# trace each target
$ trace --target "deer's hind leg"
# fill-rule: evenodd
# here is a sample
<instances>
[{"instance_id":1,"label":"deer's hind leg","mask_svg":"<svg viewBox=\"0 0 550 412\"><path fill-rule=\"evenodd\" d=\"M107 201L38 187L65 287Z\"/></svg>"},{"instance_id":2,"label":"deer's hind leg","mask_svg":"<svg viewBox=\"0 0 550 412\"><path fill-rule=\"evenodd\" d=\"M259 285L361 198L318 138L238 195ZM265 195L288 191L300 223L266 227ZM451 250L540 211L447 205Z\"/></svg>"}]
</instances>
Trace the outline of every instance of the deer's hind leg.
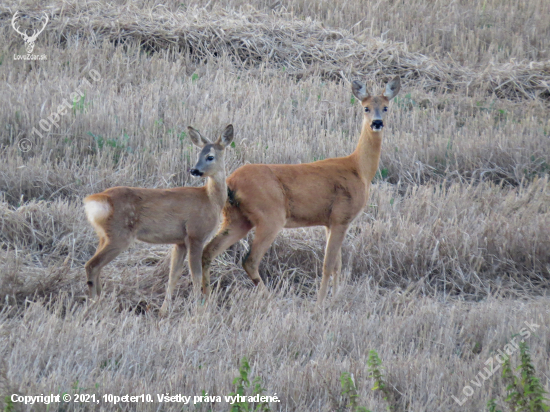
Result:
<instances>
[{"instance_id":1,"label":"deer's hind leg","mask_svg":"<svg viewBox=\"0 0 550 412\"><path fill-rule=\"evenodd\" d=\"M259 267L261 260L275 239L279 232L283 229L285 222L284 216L277 217L275 216L270 216L269 219L262 219L256 226L256 232L249 252L243 260L243 267L255 285L263 285L263 281L259 273Z\"/></svg>"},{"instance_id":2,"label":"deer's hind leg","mask_svg":"<svg viewBox=\"0 0 550 412\"><path fill-rule=\"evenodd\" d=\"M202 255L202 292L208 295L210 292L210 267L212 260L228 248L246 236L252 227L251 223L235 208L228 208L224 211L226 215L221 228L214 237L207 245L204 249Z\"/></svg>"},{"instance_id":3,"label":"deer's hind leg","mask_svg":"<svg viewBox=\"0 0 550 412\"><path fill-rule=\"evenodd\" d=\"M87 282L90 298L94 298L101 294L100 272L103 267L109 263L130 246L130 238L125 238L111 239L107 237L102 237L95 254L85 265L85 268L87 276Z\"/></svg>"},{"instance_id":4,"label":"deer's hind leg","mask_svg":"<svg viewBox=\"0 0 550 412\"><path fill-rule=\"evenodd\" d=\"M340 245L336 259L336 266L333 272L333 285L335 292L338 288L341 274L342 266L342 249Z\"/></svg>"}]
</instances>

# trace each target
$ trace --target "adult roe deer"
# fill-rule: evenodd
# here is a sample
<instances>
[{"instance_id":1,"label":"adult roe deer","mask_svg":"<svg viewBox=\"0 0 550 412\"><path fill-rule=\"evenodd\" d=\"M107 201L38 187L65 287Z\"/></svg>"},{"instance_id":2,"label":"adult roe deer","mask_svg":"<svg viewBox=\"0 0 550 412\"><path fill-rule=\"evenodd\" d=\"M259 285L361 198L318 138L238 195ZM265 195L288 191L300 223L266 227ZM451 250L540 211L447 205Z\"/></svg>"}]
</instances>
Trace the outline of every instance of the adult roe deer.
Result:
<instances>
[{"instance_id":1,"label":"adult roe deer","mask_svg":"<svg viewBox=\"0 0 550 412\"><path fill-rule=\"evenodd\" d=\"M223 210L224 220L221 228L204 249L202 259L203 293L209 294L210 280L210 264L215 257L242 238L255 226L256 232L250 250L243 260L243 267L255 285L263 283L258 271L260 261L282 228L293 228L311 226L326 226L327 237L321 286L317 297L320 304L326 296L329 278L333 275L334 287L338 286L338 275L341 269L341 246L349 225L366 205L371 182L377 172L380 157L385 114L390 100L396 96L400 88L400 80L397 76L387 84L384 94L377 96L369 96L365 85L353 80L352 90L365 110L361 134L356 150L350 156L328 159L305 164L285 165L252 164L241 166L227 178L228 199Z\"/></svg>"},{"instance_id":2,"label":"adult roe deer","mask_svg":"<svg viewBox=\"0 0 550 412\"><path fill-rule=\"evenodd\" d=\"M201 257L204 244L218 226L222 209L227 199L226 175L223 152L233 139L233 125L228 125L218 140L213 143L201 135L197 130L189 127L189 136L195 145L202 148L195 168L190 171L192 175L208 177L206 185L201 187L183 187L167 189L155 189L124 187L115 187L86 197L84 201L87 217L99 237L99 243L96 253L85 265L89 294L92 299L101 293L100 269L129 247L134 239L155 244L174 244L171 259L170 273L165 299L160 311L161 315L166 313L187 251L194 289L200 290L201 278Z\"/></svg>"}]
</instances>

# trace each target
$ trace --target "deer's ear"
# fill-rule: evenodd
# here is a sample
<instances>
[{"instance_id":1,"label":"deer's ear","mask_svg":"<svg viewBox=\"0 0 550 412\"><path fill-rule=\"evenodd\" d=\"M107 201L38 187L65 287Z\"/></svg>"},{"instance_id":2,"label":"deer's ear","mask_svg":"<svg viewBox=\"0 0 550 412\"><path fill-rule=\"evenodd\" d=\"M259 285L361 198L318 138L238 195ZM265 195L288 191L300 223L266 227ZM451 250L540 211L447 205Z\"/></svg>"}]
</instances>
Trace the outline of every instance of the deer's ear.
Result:
<instances>
[{"instance_id":1,"label":"deer's ear","mask_svg":"<svg viewBox=\"0 0 550 412\"><path fill-rule=\"evenodd\" d=\"M234 135L234 129L233 127L230 123L224 130L219 138L216 143L220 144L221 145L225 148L226 147L230 144L233 139Z\"/></svg>"},{"instance_id":2,"label":"deer's ear","mask_svg":"<svg viewBox=\"0 0 550 412\"><path fill-rule=\"evenodd\" d=\"M210 144L211 142L206 138L201 135L197 130L190 126L188 126L189 135L193 144L201 148L205 146L206 144Z\"/></svg>"},{"instance_id":3,"label":"deer's ear","mask_svg":"<svg viewBox=\"0 0 550 412\"><path fill-rule=\"evenodd\" d=\"M369 96L369 95L366 89L366 85L356 80L355 79L352 83L352 91L355 97L357 97L361 102Z\"/></svg>"},{"instance_id":4,"label":"deer's ear","mask_svg":"<svg viewBox=\"0 0 550 412\"><path fill-rule=\"evenodd\" d=\"M397 95L400 89L400 80L399 76L397 76L389 82L386 86L385 93L384 91L384 96L391 100L393 98Z\"/></svg>"}]
</instances>

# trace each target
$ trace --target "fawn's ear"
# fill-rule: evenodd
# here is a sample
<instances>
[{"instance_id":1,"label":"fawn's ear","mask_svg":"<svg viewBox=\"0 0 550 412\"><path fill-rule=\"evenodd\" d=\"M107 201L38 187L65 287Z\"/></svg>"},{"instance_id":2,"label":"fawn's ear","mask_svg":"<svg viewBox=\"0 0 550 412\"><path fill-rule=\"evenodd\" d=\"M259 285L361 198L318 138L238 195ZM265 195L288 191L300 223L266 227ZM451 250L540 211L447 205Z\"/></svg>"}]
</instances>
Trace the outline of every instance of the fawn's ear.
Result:
<instances>
[{"instance_id":1,"label":"fawn's ear","mask_svg":"<svg viewBox=\"0 0 550 412\"><path fill-rule=\"evenodd\" d=\"M234 131L233 127L230 123L224 130L221 135L216 142L216 143L221 145L225 148L226 147L232 142L234 135Z\"/></svg>"},{"instance_id":2,"label":"fawn's ear","mask_svg":"<svg viewBox=\"0 0 550 412\"><path fill-rule=\"evenodd\" d=\"M205 146L206 145L211 143L208 139L202 136L197 130L190 126L188 126L189 135L193 144L201 148Z\"/></svg>"},{"instance_id":3,"label":"fawn's ear","mask_svg":"<svg viewBox=\"0 0 550 412\"><path fill-rule=\"evenodd\" d=\"M386 86L385 93L384 91L384 96L391 100L393 98L397 95L400 89L400 80L399 76L397 76L389 82Z\"/></svg>"},{"instance_id":4,"label":"fawn's ear","mask_svg":"<svg viewBox=\"0 0 550 412\"><path fill-rule=\"evenodd\" d=\"M365 98L369 97L369 95L366 89L366 85L356 80L355 79L352 83L352 91L355 97L356 97L362 102Z\"/></svg>"}]
</instances>

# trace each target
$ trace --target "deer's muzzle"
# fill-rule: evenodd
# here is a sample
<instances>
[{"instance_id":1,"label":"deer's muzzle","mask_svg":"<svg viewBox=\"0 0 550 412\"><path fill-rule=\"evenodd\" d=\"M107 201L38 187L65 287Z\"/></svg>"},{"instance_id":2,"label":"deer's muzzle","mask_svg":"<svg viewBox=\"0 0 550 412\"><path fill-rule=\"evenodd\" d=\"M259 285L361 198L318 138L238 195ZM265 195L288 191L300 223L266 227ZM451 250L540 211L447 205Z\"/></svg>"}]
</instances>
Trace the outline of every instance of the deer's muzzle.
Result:
<instances>
[{"instance_id":1,"label":"deer's muzzle","mask_svg":"<svg viewBox=\"0 0 550 412\"><path fill-rule=\"evenodd\" d=\"M379 131L384 127L383 122L382 120L374 120L371 125L372 130L375 131Z\"/></svg>"}]
</instances>

